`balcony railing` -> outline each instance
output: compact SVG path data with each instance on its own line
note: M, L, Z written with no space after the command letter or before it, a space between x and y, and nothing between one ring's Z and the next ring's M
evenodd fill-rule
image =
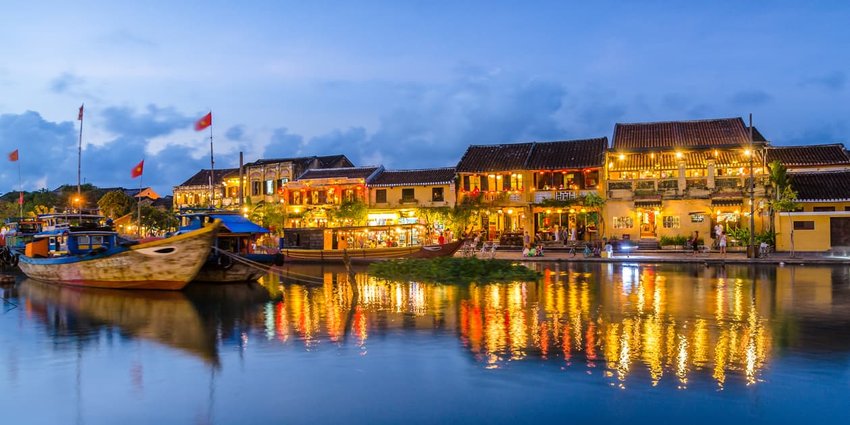
M691 178L686 180L686 184L687 188L692 189L706 189L707 187L707 180L704 178Z
M719 178L715 179L715 186L717 190L740 190L742 187L742 182L740 178L734 177L736 178Z
M609 181L608 184L608 189L611 190L632 190L633 186L631 181Z

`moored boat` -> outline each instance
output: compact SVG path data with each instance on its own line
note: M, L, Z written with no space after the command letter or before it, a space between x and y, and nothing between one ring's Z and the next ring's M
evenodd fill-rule
M169 238L142 243L121 239L116 232L103 230L77 230L73 228L53 230L35 235L33 242L28 243L24 255L20 256L19 266L27 276L35 279L75 286L124 289L180 290L195 277L207 258L220 224L217 220L196 230Z
M282 264L284 256L275 252L259 252L257 248L257 239L270 231L256 224L236 212L212 210L197 209L181 212L180 216L182 223L179 233L195 230L214 220L221 220L221 226L214 241L208 257L194 280L204 282L229 283L255 281L267 272L268 267Z

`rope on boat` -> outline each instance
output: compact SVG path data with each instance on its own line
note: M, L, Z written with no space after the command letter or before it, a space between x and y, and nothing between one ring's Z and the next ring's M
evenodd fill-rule
M309 283L319 284L324 283L324 279L314 276L287 271L285 274L273 266L269 266L243 257L228 251L223 250L217 247L212 248L221 255L224 255L235 261L239 262L249 267L251 267L268 274L274 274L280 277L287 278L293 278L306 281Z

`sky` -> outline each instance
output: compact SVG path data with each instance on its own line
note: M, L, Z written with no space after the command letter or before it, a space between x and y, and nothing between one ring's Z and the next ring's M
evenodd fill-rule
M850 142L850 2L632 1L613 2L427 1L156 1L4 1L0 18L0 152L20 151L20 161L0 164L0 191L50 189L77 182L78 107L85 104L82 138L82 181L102 187L137 187L141 182L130 178L130 170L143 158L146 163L141 183L164 195L210 163L210 132L194 132L193 123L212 110L215 168L237 167L240 150L248 163L260 158L344 154L357 165L381 164L390 169L454 166L469 145L611 137L615 123L753 116L755 125L775 145Z

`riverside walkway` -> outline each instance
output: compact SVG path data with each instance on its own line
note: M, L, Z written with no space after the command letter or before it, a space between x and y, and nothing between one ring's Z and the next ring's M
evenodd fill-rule
M534 262L541 261L578 262L592 262L621 263L625 262L654 263L688 263L721 264L727 263L738 264L774 264L797 265L825 264L840 265L850 265L850 255L844 255L812 253L799 253L793 256L787 253L774 253L765 258L747 258L745 252L736 252L728 253L724 256L716 252L694 254L690 252L676 251L651 251L615 252L612 258L586 257L582 252L578 252L574 255L565 250L549 250L541 257L523 257L520 250L498 250L493 258Z

